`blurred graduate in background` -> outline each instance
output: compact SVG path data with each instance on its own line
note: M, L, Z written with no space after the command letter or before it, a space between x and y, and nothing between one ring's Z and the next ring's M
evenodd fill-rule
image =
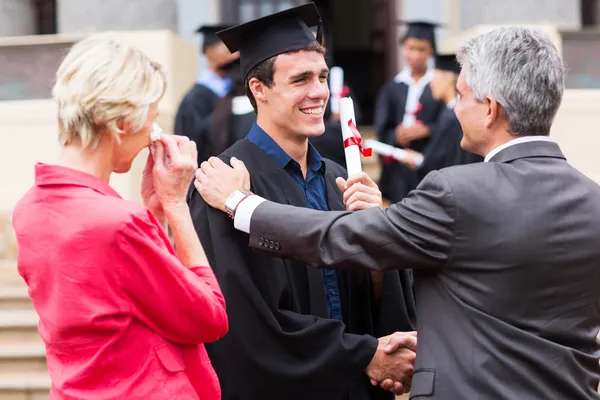
M227 26L202 26L196 32L204 35L202 46L202 51L207 61L207 67L202 70L195 84L185 96L182 101L176 114L175 123L175 134L186 136L197 143L199 164L207 159L212 155L211 138L212 123L209 118L214 109L216 102L231 90L231 79L228 75L225 66L240 56L236 54L231 54L227 48L217 36L216 32L227 28Z
M430 138L422 153L415 152L414 150L406 149L410 157L402 163L413 170L417 171L421 180L429 172L451 166L479 162L484 159L480 156L466 151L461 148L460 143L463 137L463 133L459 122L454 113L453 109L458 99L456 88L457 79L460 72L460 66L454 55L441 55L436 58L436 68L433 79L429 84L434 99L443 102L446 106L441 109L437 122L430 127ZM414 161L419 158L423 156L423 162L419 168Z
M375 113L374 124L378 140L390 145L422 153L427 145L432 128L444 104L433 98L429 84L434 76L434 65L433 58L436 53L435 34L434 30L437 25L429 22L416 21L408 23L408 30L401 40L405 68L390 82L383 87L378 96ZM389 158L381 157L382 169L379 187L385 197L392 202L398 202L420 183L420 175L414 170Z

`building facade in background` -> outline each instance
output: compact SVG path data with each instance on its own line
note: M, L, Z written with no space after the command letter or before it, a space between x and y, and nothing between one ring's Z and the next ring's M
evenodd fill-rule
M402 65L398 41L404 29L399 20L427 20L442 23L443 27L438 32L438 42L451 35L481 24L554 24L562 33L564 58L569 70L567 86L573 88L600 88L600 0L544 0L542 8L539 0L380 0L314 0L322 13L330 63L344 67L347 81L360 101L365 123L371 123L375 98L380 87L397 73ZM200 25L217 23L236 24L304 3L306 0L25 0L0 0L0 36L12 36L59 33L70 34L112 30L135 30L166 29L171 30L199 49L201 38L194 32ZM13 61L0 66L0 100L20 99L40 95L48 85L38 85L39 91L24 90L23 80L45 78L50 73L39 71L42 67L19 69L24 60L15 57L15 49L9 52ZM47 50L30 48L25 61L32 62L37 52L48 57L47 69L51 69L57 61ZM199 67L204 66L204 60L198 51Z

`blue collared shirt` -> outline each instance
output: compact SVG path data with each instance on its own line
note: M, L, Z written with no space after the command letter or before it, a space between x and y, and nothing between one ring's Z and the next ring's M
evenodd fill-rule
M309 208L317 210L329 211L327 200L325 181L324 177L325 165L321 156L313 145L309 143L308 148L307 159L308 166L306 180L303 176L300 165L294 160L261 128L255 123L246 138L263 150L281 166L292 178L304 195ZM340 294L336 271L329 269L322 269L323 282L327 308L329 318L341 320L342 318Z
M223 78L218 75L209 69L206 68L201 71L201 73L196 82L205 86L212 91L218 96L223 97L228 93L231 87L231 78Z

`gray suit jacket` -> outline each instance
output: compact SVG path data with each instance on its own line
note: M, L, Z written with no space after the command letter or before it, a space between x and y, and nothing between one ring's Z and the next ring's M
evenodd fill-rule
M600 187L569 165L556 144L551 142L530 142L514 145L501 151L489 162L452 167L430 173L407 198L385 210L371 209L358 212L321 212L265 202L255 210L251 220L250 243L252 247L319 266L380 269L411 268L415 270L415 291L417 303L418 352L410 399L466 400L471 399L517 400L540 399L598 399L600 347L596 339L600 323Z

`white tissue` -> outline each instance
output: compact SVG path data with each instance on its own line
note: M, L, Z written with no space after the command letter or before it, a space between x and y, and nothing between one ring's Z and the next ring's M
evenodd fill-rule
M159 140L161 135L163 132L159 125L156 123L153 124L153 129L151 134L150 139L152 142Z

